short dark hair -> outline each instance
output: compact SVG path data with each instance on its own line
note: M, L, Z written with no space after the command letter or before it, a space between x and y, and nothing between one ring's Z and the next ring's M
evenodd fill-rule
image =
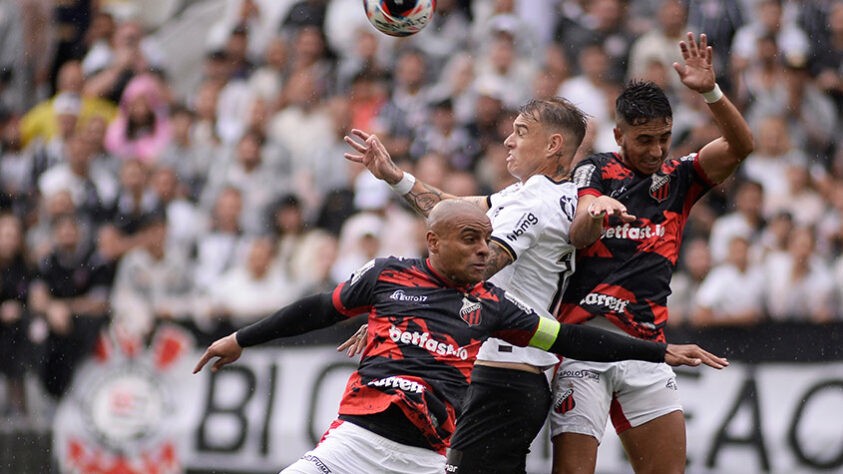
M672 110L668 99L662 89L653 82L632 80L626 86L616 100L616 117L631 125L640 125L655 119L667 119L672 118Z
M569 101L560 97L553 97L548 99L535 99L531 100L519 109L518 113L551 128L560 129L571 134L575 142L571 152L575 152L582 142L586 132L588 118L585 113Z

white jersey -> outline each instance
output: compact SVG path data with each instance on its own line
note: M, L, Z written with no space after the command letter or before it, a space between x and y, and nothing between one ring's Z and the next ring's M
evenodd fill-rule
M535 309L540 316L553 319L552 313L561 298L574 267L575 247L569 243L569 233L577 203L577 187L570 181L555 182L543 174L530 177L525 183L516 183L490 196L488 216L493 224L492 240L501 245L511 256L513 261L488 280ZM556 355L534 348L521 348L496 338L490 338L483 345L478 354L478 360L527 363L539 367L550 367L558 362Z

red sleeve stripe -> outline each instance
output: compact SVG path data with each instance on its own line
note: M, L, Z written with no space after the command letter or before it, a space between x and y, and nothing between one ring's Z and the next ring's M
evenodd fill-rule
M713 182L708 176L702 167L699 158L700 156L698 152L694 158L693 165L695 170L700 177L708 186L713 187L720 183Z
M347 308L342 304L340 296L342 288L345 286L346 282L341 282L334 290L332 294L332 302L335 309L340 313L350 318L361 314L368 313L371 309L371 305L367 306L362 306L354 308Z
M597 197L599 197L603 195L601 192L596 189L592 188L583 188L578 190L578 196L581 197L585 195L591 195Z

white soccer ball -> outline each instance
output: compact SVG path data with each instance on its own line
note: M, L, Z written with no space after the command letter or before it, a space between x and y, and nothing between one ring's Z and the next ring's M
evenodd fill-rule
M378 30L388 35L400 37L412 35L424 28L433 16L436 0L364 0L363 2L368 20Z

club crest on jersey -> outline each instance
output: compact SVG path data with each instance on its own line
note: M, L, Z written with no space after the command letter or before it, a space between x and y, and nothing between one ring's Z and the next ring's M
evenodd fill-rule
M658 172L652 175L652 181L649 190L649 195L658 202L664 201L669 196L669 190L670 176L662 174Z
M558 414L563 414L571 410L575 407L575 401L573 396L574 390L573 388L569 388L563 392L558 394L555 398L553 407L554 411Z
M481 304L478 302L473 302L463 296L462 302L462 306L459 312L461 318L470 326L480 324L481 320Z

